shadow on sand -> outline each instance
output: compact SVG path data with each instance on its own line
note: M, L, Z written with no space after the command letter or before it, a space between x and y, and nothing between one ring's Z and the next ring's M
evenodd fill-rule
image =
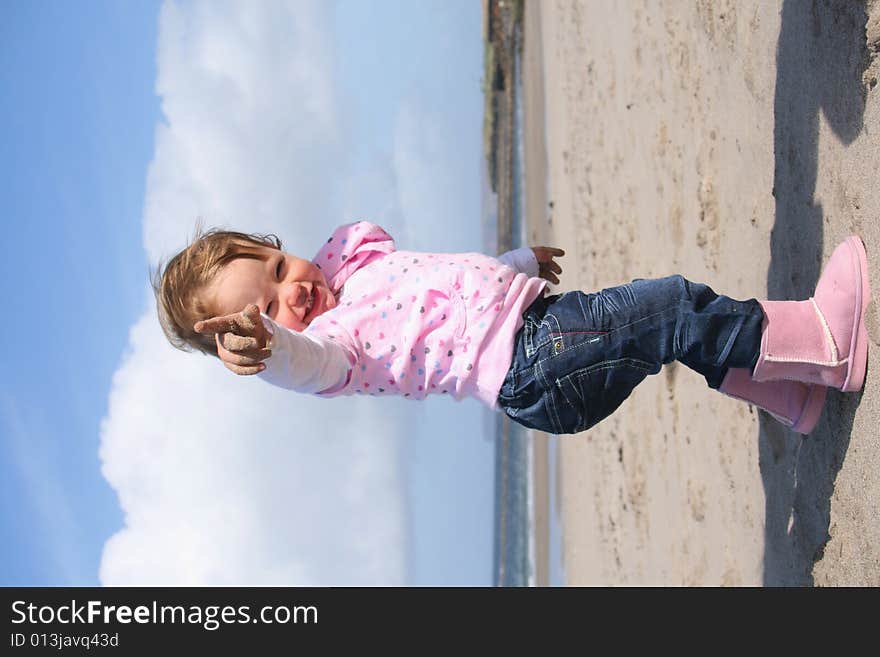
M824 245L823 225L829 220L814 197L818 171L818 140L820 112L838 140L848 146L862 131L865 99L862 77L867 61L865 30L867 18L864 3L826 0L786 0L783 4L777 54L777 73L774 104L774 128L776 217L771 237L771 260L767 278L769 299L805 299L811 296L820 275ZM830 503L834 483L850 442L853 418L862 394L843 394L830 389L821 421L807 439L790 432L761 411L759 442L759 461L766 498L764 584L770 586L813 585L813 563L821 558L829 537Z

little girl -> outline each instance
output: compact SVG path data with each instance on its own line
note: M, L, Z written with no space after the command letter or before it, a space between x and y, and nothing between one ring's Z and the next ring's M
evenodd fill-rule
M796 432L809 433L819 419L828 385L846 391L860 390L865 379L868 341L864 317L870 294L865 249L859 237L851 236L838 246L826 266L813 297L806 301L737 301L679 276L633 282L594 293L545 294L548 281L558 283L560 249L544 247L518 249L495 258L476 253L450 254L397 251L391 237L376 224L361 222L339 227L310 262L283 252L277 237L215 230L199 236L160 271L154 281L161 324L172 345L216 355L236 374L258 374L274 385L327 397L339 395L397 395L420 400L432 393L475 397L527 427L557 434L582 432L611 414L647 375L659 373L662 365L677 360L703 375L710 387L763 408Z

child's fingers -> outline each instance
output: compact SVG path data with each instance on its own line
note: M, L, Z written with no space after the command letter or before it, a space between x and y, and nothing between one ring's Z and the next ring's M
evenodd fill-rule
M225 341L231 338L241 337L227 333L222 335L218 334L214 337L217 345L218 354L224 363L242 366L247 366L256 365L271 356L271 350L262 348L233 352L224 346Z
M242 375L244 376L257 374L265 369L265 365L261 364L254 366L241 366L228 363L223 364L231 371L238 375Z
M255 335L258 324L262 325L259 308L253 304L249 304L245 309L233 316L239 329L238 334L247 335Z
M233 352L255 351L260 349L259 341L255 337L249 336L242 336L231 333L218 334L220 344L227 350Z
M550 281L555 284L559 284L559 280L556 274L562 273L562 268L556 263L552 261L548 262L540 263L539 268L540 276Z
M222 358L225 365L235 365L240 367L261 365L263 360L272 355L267 349L262 352L252 356L248 355L230 354Z
M553 271L548 267L542 265L539 269L539 273L540 277L545 279L549 281L554 284L558 284L559 280Z
M246 320L250 321L254 325L261 322L260 315L260 310L258 306L254 304L248 304L242 312L242 314Z
M228 332L237 333L243 332L242 331L240 314L236 314L216 317L196 322L193 327L196 332L203 334L215 334Z
M271 350L265 349L258 349L244 352L235 352L225 351L221 358L225 362L231 362L240 365L254 365L272 356Z
M237 335L252 336L258 333L262 326L257 306L249 306L243 312L203 320L195 323L193 328L197 333L206 334L232 333ZM253 317L253 312L245 313L251 308L256 309L256 318Z
M554 247L541 246L534 248L540 251L545 255L549 257L561 257L565 255L564 250Z

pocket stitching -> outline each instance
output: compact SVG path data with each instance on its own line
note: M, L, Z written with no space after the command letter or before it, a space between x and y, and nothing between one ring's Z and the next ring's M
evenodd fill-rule
M606 361L583 368L570 373L563 377L556 379L556 386L566 403L578 413L578 431L585 430L587 422L584 410L586 401L581 393L580 379L595 372L621 367L625 367L650 374L654 368L648 363L639 359L625 358ZM580 402L575 404L565 390L569 385Z
M466 333L467 321L467 316L465 308L465 302L459 293L451 289L448 294L452 308L457 320L457 327L454 334L456 339L462 339Z

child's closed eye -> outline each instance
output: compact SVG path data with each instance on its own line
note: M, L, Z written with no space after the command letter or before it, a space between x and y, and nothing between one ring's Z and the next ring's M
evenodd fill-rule
M280 282L282 281L283 269L285 259L283 255L281 255L278 260L276 264L275 271L275 275L276 281ZM266 306L264 314L271 317L274 304L271 300Z

